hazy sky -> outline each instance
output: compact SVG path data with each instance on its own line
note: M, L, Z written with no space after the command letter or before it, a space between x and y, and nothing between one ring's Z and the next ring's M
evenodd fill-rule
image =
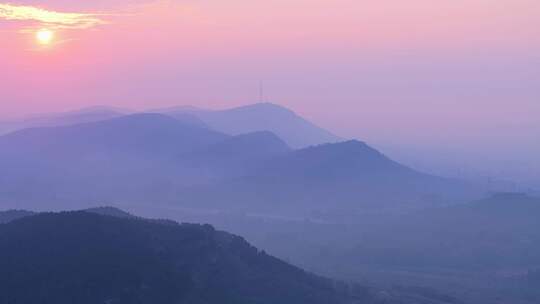
M436 151L446 151L441 157L463 163L467 160L485 160L505 169L505 162L519 162L522 169L538 177L540 145L540 2L536 0L376 0L213 0L129 1L125 0L89 1L65 0L0 0L0 116L11 116L34 112L72 109L86 105L106 104L131 108L141 108L183 104L223 108L257 101L259 81L264 81L268 100L288 107L346 137L358 137L392 150L407 149L408 153L416 151L433 156ZM35 34L47 28L50 37L39 42Z

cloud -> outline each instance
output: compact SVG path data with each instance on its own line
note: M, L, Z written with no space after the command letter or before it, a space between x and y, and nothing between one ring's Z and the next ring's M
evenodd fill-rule
M103 18L102 20L102 15L96 14L65 12L52 11L33 6L24 6L0 3L0 19L11 21L25 21L36 22L45 25L57 28L78 29L83 29L88 28L107 23Z

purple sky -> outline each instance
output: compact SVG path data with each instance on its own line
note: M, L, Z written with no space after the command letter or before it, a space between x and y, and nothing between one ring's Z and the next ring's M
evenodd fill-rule
M440 162L463 164L484 162L483 168L505 176L504 170L527 171L531 179L540 178L540 55L540 3L536 0L465 0L443 1L421 0L399 1L330 0L214 1L207 0L133 1L14 0L4 3L0 0L0 117L12 117L29 113L67 110L90 105L104 104L138 109L185 104L214 108L232 107L257 101L259 81L264 81L268 100L288 107L345 137L357 137L376 144L419 166ZM54 38L48 45L40 45L35 39L35 32L44 28L54 31ZM418 156L407 159L406 155L429 155L428 159ZM45 11L35 12L29 6L37 6Z

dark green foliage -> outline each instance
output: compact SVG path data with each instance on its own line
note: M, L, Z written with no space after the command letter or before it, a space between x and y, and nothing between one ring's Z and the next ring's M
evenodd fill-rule
M117 208L105 206L101 207L89 208L82 211L103 215L105 215L123 218L135 218L135 216L130 214L130 213L124 211Z
M356 303L344 296L345 292L338 292L333 282L312 275L259 251L239 237L216 231L210 225L166 224L136 219L97 215L87 212L71 212L56 214L41 214L20 219L0 226L0 303L6 304L121 303L131 304L142 303L162 304L176 303L203 304L208 303L231 304L305 304Z
M0 224L10 222L14 220L35 214L34 212L23 210L8 210L6 211L1 211L0 214Z

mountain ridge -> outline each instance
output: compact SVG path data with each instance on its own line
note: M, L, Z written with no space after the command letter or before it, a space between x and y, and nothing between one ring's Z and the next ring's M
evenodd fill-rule
M270 131L274 133L284 140L290 146L294 148L302 148L312 145L330 142L334 142L342 140L330 132L317 126L313 123L305 119L289 109L273 103L257 103L244 106L221 110L212 110L192 108L193 107L168 108L160 110L152 110L157 112L173 116L185 114L195 115L211 128L232 135L260 131Z
M59 213L44 213L0 225L0 237L2 248L0 252L0 262L3 274L0 280L0 301L6 303L15 300L21 303L94 303L156 303L215 304L220 303L242 304L255 303L266 304L279 303L342 304L365 303L374 299L365 293L360 297L349 295L346 288L339 288L331 281L308 273L268 255L252 246L240 237L216 230L209 225L181 224L167 225L135 219L104 216L87 212L63 212Z
M457 203L481 196L481 193L472 185L460 181L434 176L416 171L391 160L381 153L361 141L349 141L341 143L313 146L270 159L244 177L205 187L194 188L184 196L183 203L214 208L219 206L223 200L229 202L228 208L239 208L244 211L263 212L279 212L287 214L291 211L311 212L321 209L345 209L349 210L370 209L407 209Z

